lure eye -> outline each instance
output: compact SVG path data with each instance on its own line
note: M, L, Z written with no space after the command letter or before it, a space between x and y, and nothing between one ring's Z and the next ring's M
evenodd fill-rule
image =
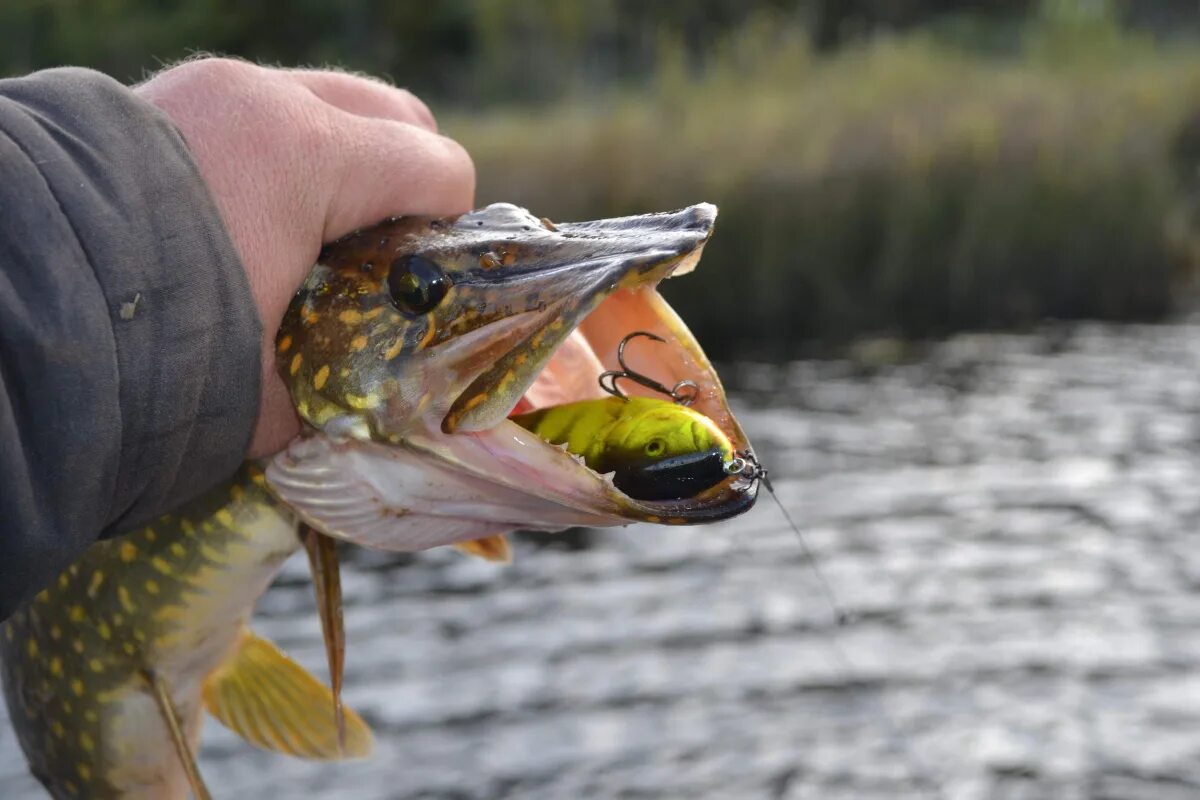
M654 457L660 456L665 450L666 446L665 441L659 438L654 438L644 446L644 451L647 456Z
M396 259L392 262L388 276L388 288L393 303L402 312L413 315L423 315L437 307L450 289L451 282L440 267L433 261L418 255L408 255Z

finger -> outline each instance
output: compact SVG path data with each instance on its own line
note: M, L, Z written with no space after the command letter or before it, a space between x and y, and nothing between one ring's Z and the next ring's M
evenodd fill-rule
M361 117L383 119L412 124L434 132L438 131L436 121L427 105L410 92L388 85L379 80L332 71L293 70L287 73L289 77L307 88L323 101L345 112Z
M472 207L475 187L475 169L470 157L458 142L420 127L388 120L362 119L348 134L351 140L343 150L343 157L335 179L324 231L326 241L389 216L410 214L449 215L465 212Z

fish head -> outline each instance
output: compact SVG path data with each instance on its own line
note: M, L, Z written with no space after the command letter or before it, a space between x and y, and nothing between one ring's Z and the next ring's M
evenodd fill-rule
M714 521L748 510L756 496L757 482L734 476L696 497L650 501L631 499L577 457L517 426L507 418L515 412L605 396L597 380L602 371L616 369L618 348L628 333L641 330L664 340L632 344L624 354L626 366L670 386L687 380L695 387L691 405L741 452L751 448L730 410L718 377L693 335L656 290L663 279L692 270L712 232L717 208L705 203L677 211L578 223L551 223L511 204L498 203L453 218L401 217L352 234L326 247L286 313L277 340L278 365L308 431L274 459L266 473L274 491L310 524L328 534L389 549L416 549L518 528L558 529L572 525L611 525L642 521L682 524ZM654 393L641 385L621 384L631 395Z

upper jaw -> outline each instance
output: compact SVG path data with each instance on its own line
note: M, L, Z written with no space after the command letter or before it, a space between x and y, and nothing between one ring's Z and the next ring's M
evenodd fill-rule
M662 337L664 344L642 341L625 351L627 365L669 386L686 378L700 389L692 407L713 419L740 452L752 449L730 410L718 376L689 330L654 288L663 278L691 270L711 232L717 209L704 203L673 213L544 226L520 241L549 237L534 257L509 274L517 280L507 285L537 286L546 302L541 309L514 316L491 332L505 330L503 352L480 369L459 370L460 363L491 338L484 330L447 341L423 353L421 373L458 375L417 418L377 420L397 435L353 443L327 436L300 440L273 461L267 476L276 492L310 523L330 534L389 549L416 549L520 527L556 529L571 525L617 525L639 520L676 524L707 522L739 514L753 506L758 482L732 477L699 496L669 501L632 500L573 456L505 420L518 402L522 410L604 395L596 381L601 371L618 369L617 346L627 334L641 330ZM453 227L492 239L531 217L512 206L493 206L458 218ZM628 394L653 394L637 384L621 383ZM494 285L503 287L508 279L498 275Z
M637 290L652 290L662 280L681 270L686 272L693 267L712 232L717 209L709 204L701 204L674 212L578 223L549 224L541 235L550 239L540 245L535 239L526 245L525 260L516 262L518 269L477 278L480 282L493 284L502 294L539 297L544 309L531 313L518 342L480 372L456 396L441 422L443 433L477 432L493 428L513 409L581 323L596 316L614 294ZM435 348L430 357L439 358ZM470 214L465 222L470 228Z

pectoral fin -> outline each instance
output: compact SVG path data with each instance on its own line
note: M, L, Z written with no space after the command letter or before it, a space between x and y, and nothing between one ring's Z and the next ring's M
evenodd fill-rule
M373 737L367 724L351 709L345 709L345 747L340 753L332 694L328 688L270 642L245 630L237 652L211 675L202 690L206 709L227 727L251 743L264 748L308 759L327 760L366 757L372 749Z
M155 700L166 724L195 800L211 800L211 796L199 772L194 753L186 735L171 697L171 691L165 680L155 672L147 672L143 675L151 689Z
M508 564L512 562L512 553L510 545L506 537L502 534L496 534L476 539L456 543L454 547L465 554L481 558L488 561Z
M328 663L335 721L338 733L338 748L345 748L345 729L344 708L341 694L343 681L345 654L345 641L340 569L335 540L322 534L304 522L299 525L299 535L308 555Z

